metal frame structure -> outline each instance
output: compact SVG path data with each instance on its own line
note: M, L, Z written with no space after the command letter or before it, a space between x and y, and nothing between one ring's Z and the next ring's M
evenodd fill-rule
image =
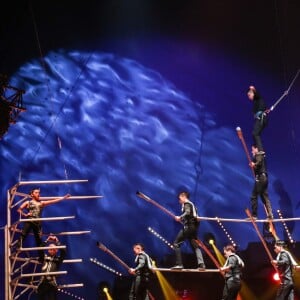
M25 92L24 90L8 85L8 78L0 73L0 109L2 118L0 122L0 140L4 134L8 131L10 124L15 124L20 113L26 111L26 109L23 105L23 95Z
M19 225L28 220L26 219L16 218L12 211L26 200L31 198L30 195L17 191L21 186L30 185L61 184L70 184L87 182L89 180L56 180L54 181L20 181L7 191L7 224L5 227L5 300L14 300L19 299L22 295L31 293L37 289L37 283L32 279L35 277L39 277L47 275L57 275L66 274L68 271L62 271L47 273L42 273L38 271L39 263L37 259L31 256L31 250L45 250L50 248L48 247L41 247L17 248L18 238L21 231ZM63 221L76 218L74 216L68 216L64 217L39 218L37 221ZM70 232L62 232L54 235L79 235L89 233L91 231L74 231ZM84 283L74 283L72 284L66 284L58 286L58 290L65 288L82 287ZM72 196L68 199L85 199L102 198L102 196ZM82 259L71 259L67 260L64 260L63 263L75 263L82 262ZM56 246L55 248L59 249L66 248L66 246ZM50 197L41 197L41 200L46 199L50 199Z

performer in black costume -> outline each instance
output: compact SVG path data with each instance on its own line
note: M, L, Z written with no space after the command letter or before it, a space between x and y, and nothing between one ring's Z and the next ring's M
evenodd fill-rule
M26 238L32 229L34 235L37 247L40 247L42 243L41 236L42 232L41 221L34 221L34 219L42 217L42 212L44 207L61 201L71 196L67 194L63 197L55 199L42 201L40 199L40 189L36 188L30 191L31 200L23 202L21 206L17 210L20 215L29 219L30 221L24 223L23 229L18 241L17 248L21 247L23 242ZM40 260L44 257L44 252L40 250L39 253L39 258Z
M265 103L263 99L259 94L255 87L254 86L250 86L247 93L249 100L253 102L253 103L254 124L252 134L254 142L257 146L259 151L264 151L262 142L261 138L261 134L263 130L266 126L268 121L267 118L267 108Z
M293 270L294 268L298 269L299 267L296 262L288 251L284 249L286 245L284 241L279 240L275 242L274 251L277 255L276 259L272 260L272 264L276 267L280 278L280 285L277 291L276 300L294 300L294 293Z
M237 299L238 293L240 291L241 287L241 282L242 268L244 267L244 263L240 257L235 253L235 249L233 245L228 245L224 247L224 254L227 259L223 267L221 267L221 271L225 274L225 284L224 286L222 300L233 300Z
M199 225L199 221L197 219L197 210L195 206L189 199L189 193L185 191L178 194L179 202L182 206L182 214L175 217L176 221L183 223L183 227L178 234L173 244L175 251L176 257L176 261L175 265L173 269L183 269L182 257L180 247L183 242L187 239L188 240L196 255L199 270L205 269L205 266L201 250L195 241L193 241L197 239L197 233Z
M148 254L145 253L143 244L137 243L133 246L133 250L136 256L135 261L137 267L129 269L129 273L135 275L134 280L132 284L129 296L129 300L149 300L148 291L151 279L152 271L152 261Z
M57 255L58 249L54 248L55 246L59 246L60 242L56 236L50 235L46 241L43 245L44 247L49 241L49 247L54 247L48 250L48 255L44 254L42 261L42 272L46 273L51 272L57 272L59 269L66 255L65 249L60 249L60 255ZM57 287L56 276L52 275L48 275L46 276L42 276L40 283L39 283L37 291L39 300L57 300Z
M267 167L265 158L265 154L259 151L256 145L252 145L252 151L253 159L251 163L250 162L250 167L254 169L255 177L255 181L254 186L252 192L251 198L252 214L253 218L257 218L258 196L260 196L263 203L267 211L267 216L269 219L273 219L273 216L271 204L268 194L268 178Z

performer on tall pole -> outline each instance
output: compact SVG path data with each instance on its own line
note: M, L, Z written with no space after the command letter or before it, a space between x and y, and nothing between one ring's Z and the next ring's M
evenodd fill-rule
M197 218L197 210L195 206L189 199L189 194L187 191L179 192L178 198L181 205L181 209L182 213L180 216L175 216L175 220L183 223L183 227L177 235L173 244L175 252L176 257L176 261L175 265L172 269L182 269L183 267L182 256L180 248L182 243L186 240L188 240L196 255L199 270L205 270L205 266L203 258L202 253L199 246L195 241L197 238L197 233L199 225L199 222Z
M265 154L260 151L256 145L252 145L252 154L253 158L251 162L250 161L250 166L254 171L255 176L255 180L253 188L251 197L252 215L253 218L257 218L258 195L260 197L266 209L268 219L273 219L273 216L271 204L268 194L268 175L266 162L265 158Z
M136 256L135 261L136 266L128 270L130 274L135 276L134 280L132 284L129 296L129 300L149 300L149 286L151 281L152 269L152 261L148 254L144 251L144 247L142 243L137 243L133 245L133 251Z
M261 138L261 134L263 130L266 126L268 122L267 107L264 100L263 99L260 95L255 87L251 85L248 89L247 94L249 100L252 101L253 105L252 111L254 116L254 123L252 132L253 140L254 144L256 144L258 148L258 151L264 152L264 150Z

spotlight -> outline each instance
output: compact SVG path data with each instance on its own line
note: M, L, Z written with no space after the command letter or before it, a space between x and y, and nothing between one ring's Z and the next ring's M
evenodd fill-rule
M109 282L104 281L100 281L98 285L98 300L111 300L112 298L110 294L110 287L108 283Z
M216 244L215 241L216 241L215 236L211 233L209 232L205 234L204 237L204 241L210 245L211 245L211 246Z

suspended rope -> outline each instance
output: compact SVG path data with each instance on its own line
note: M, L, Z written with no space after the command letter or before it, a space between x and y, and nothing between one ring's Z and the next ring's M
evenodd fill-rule
M284 98L285 97L289 94L290 90L294 84L300 72L300 69L298 69L296 74L293 79L288 88L282 95L271 107L267 112L269 113L269 112L273 111L276 107Z
M41 147L45 142L49 134L52 130L62 110L66 103L69 99L71 94L75 88L82 74L85 69L88 62L92 54L92 52L85 61L80 72L68 94L59 111L45 134L44 138L43 139L39 145L32 158L30 164L31 164L40 150ZM34 28L34 31L37 43L40 58L42 67L44 70L45 76L47 77L47 67L44 55L43 56L42 46L41 46L37 23L35 18L34 11L32 5L30 1L29 7ZM60 152L62 152L62 143L59 135L57 135L57 142ZM64 173L66 179L67 181L69 177L66 165L67 164L63 163ZM51 94L49 82L50 82L49 78L47 78L46 83L49 98L51 98L50 95ZM51 105L52 102L50 100L50 107L51 115L55 115L53 109Z

